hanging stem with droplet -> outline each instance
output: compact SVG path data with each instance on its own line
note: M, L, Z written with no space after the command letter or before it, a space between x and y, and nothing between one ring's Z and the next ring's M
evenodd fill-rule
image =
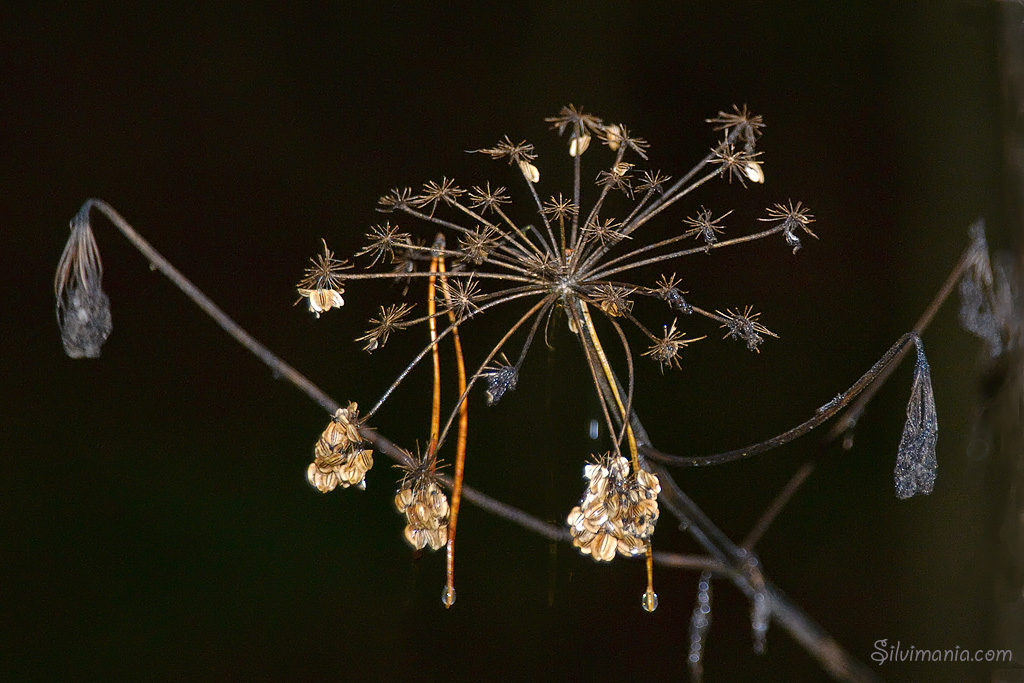
M630 461L634 474L640 470L637 442L630 421L632 395L627 398L627 405L623 403L614 375L602 346L585 302L579 301L579 312L588 336L596 355L621 417L630 451ZM642 607L649 612L653 612L657 607L657 596L653 588L653 557L652 542L648 539L645 551L645 560L647 575L647 587L642 599Z
M442 598L446 607L451 607L454 603L456 595L454 585L455 535L463 485L465 457L468 427L468 405L466 399L467 377L456 317L453 307L447 279L444 274L446 270L443 255L436 258L442 286L442 291L448 306L448 315L451 325L457 365L460 402L458 408L459 414L458 433L456 445L455 468L453 479L448 531L446 567L446 585ZM439 387L439 378L436 383Z

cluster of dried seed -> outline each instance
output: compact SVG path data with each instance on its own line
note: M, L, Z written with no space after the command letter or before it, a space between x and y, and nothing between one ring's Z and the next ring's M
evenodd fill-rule
M358 448L362 441L357 428L358 407L356 403L350 403L347 408L339 408L318 441L314 449L314 460L308 467L307 478L310 483L324 493L334 490L339 484L344 488L354 485L365 490L365 474L373 465L372 450Z
M567 519L574 544L582 553L592 555L597 561L611 561L617 551L628 558L646 551L659 516L657 496L661 489L657 476L641 469L631 474L628 460L621 456L601 458L598 462L584 465L584 477L589 481L580 504L572 509Z
M395 497L395 505L398 511L405 514L408 523L404 530L404 538L416 549L421 549L428 545L435 550L445 545L448 539L449 507L448 499L434 478L426 472L419 474L415 472L404 478Z

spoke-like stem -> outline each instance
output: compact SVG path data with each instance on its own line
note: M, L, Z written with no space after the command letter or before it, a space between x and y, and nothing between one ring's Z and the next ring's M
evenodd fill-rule
M542 203L536 189L535 184L531 178L527 176L526 171L521 168L522 174L526 182L535 203L537 211L546 229L550 243L546 244L550 254L560 260L558 252L558 242L556 239L547 216L544 212Z
M549 306L553 303L554 295L549 295L530 308L503 336L476 370L466 386L462 391L455 408L450 414L444 428L441 433L440 441L443 443L456 416L464 405L469 392L479 379L484 368L493 360L516 331L539 310Z
M752 234L718 242L713 244L700 247L696 247L656 256L630 263L615 268L603 269L586 277L594 279L603 279L616 274L654 263L670 260L684 256L757 240L783 231L784 225L780 225Z
M428 278L432 275L428 272L417 272L383 272L361 273L347 273L339 274L338 278L345 281L356 280L392 280L397 281L416 278ZM467 271L461 272L457 271L450 273L450 277L469 278L484 280L500 280L536 284L536 278L503 273L491 273L479 271Z
M656 210L646 213L632 221L626 223L622 233L625 238L629 236L656 215L667 208L673 203L693 191L712 178L720 174L721 169L708 174L678 193L668 201L662 202ZM585 270L590 268L616 244L610 244L601 247L588 256L582 267ZM606 267L611 263L621 260L623 256L605 263L602 267ZM629 257L640 251L627 253L624 257ZM654 244L649 248L657 248ZM659 242L658 246L663 245Z
M366 413L365 418L372 417L386 401L392 393L418 364L436 345L442 339L454 329L450 324L446 329L437 334L437 338L421 350L399 375L384 393L371 410ZM516 299L528 296L535 296L540 292L535 289L528 289L518 293L512 294L479 307L477 314L491 307L503 304Z

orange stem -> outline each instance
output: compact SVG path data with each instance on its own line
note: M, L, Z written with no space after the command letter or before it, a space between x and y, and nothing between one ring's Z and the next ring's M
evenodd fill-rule
M428 457L434 458L436 452L440 429L440 369L439 352L437 346L436 304L435 297L436 275L438 268L439 257L435 255L431 260L430 267L431 275L428 280L427 309L433 366L433 394L430 433L430 438L427 453ZM443 247L443 238L439 235L435 243L441 241Z
M459 428L456 447L455 469L454 473L448 530L447 555L447 572L446 595L451 600L444 602L448 608L454 601L454 569L455 539L458 513L461 501L464 473L464 464L467 441L468 421L468 404L464 397L459 407ZM440 256L438 266L441 276L443 292L449 307L448 315L451 322L457 365L460 397L466 393L467 378L459 333L455 315L451 308L451 299L446 286L444 258Z

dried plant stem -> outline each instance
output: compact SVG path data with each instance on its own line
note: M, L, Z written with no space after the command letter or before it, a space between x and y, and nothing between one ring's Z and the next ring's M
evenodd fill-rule
M631 465L634 473L640 469L637 442L629 421L620 417L631 414L632 408L630 395L628 404L624 405L614 379L614 374L609 364L586 304L580 301L579 308L590 342L593 346L618 410L619 422L624 425L630 451ZM653 556L652 543L648 542L645 549L645 560L647 579L647 586L645 596L655 596L653 585ZM648 608L645 601L645 609L650 612L654 611L655 607ZM633 377L632 368L628 376ZM628 343L623 346L628 350Z
M333 416L340 405L299 372L276 356L229 317L142 238L112 207L99 199L90 199L82 207L80 215L86 215L93 207L101 211L150 262L220 326L271 369L276 377L283 377ZM649 470L657 474L662 484L662 501L709 555L708 559L681 560L676 556L656 556L670 566L684 565L688 562L723 573L745 594L752 597L757 591L751 579L747 552L733 544L678 487L667 470L655 462L649 462ZM765 589L771 600L773 619L783 627L838 681L877 681L873 672L855 660L810 617L763 577ZM566 529L546 522L467 486L463 486L462 496L483 509L552 541L571 542L571 536ZM410 454L370 427L359 426L360 436L378 451L407 466L413 464ZM629 410L629 425L641 456L644 448L650 448L650 439L635 413ZM607 378L596 374L595 379L607 401L613 400L612 383L621 396L621 388L613 373ZM597 355L589 336L580 334L579 340L593 357ZM451 487L452 479L439 475L438 479ZM574 318L580 319L580 311L574 311Z
M440 366L436 317L436 276L439 258L436 254L430 261L430 277L428 281L427 302L427 310L433 371L432 402L429 443L427 450L427 457L433 460L436 456L440 427L441 396L440 389ZM439 245L443 248L444 238L440 233L435 240L435 246ZM453 334L457 333L453 327Z
M213 319L221 327L271 369L275 377L283 377L332 415L338 410L341 406L307 378L275 355L233 320L135 231L127 221L106 202L94 198L86 201L80 209L79 215L86 220L91 209L95 208L105 215L148 260L152 266L167 277L190 299Z
M890 363L882 368L847 411L837 421L822 440L814 456L801 465L763 513L742 543L742 547L749 550L755 546L792 497L825 456L827 447L853 428L868 403L909 351L910 346L907 342L895 355ZM979 252L977 243L973 243L964 252L946 279L942 287L916 322L911 334L921 335L968 268L985 254Z
M895 365L905 352L918 337L917 333L912 332L904 335L859 379L845 392L818 409L813 417L791 429L770 439L742 448L707 456L680 456L664 453L652 447L643 448L644 455L660 462L676 466L696 467L716 465L743 459L772 450L810 432L816 427L833 417L851 403L853 399L873 385L888 370Z
M453 311L450 292L445 274L446 270L444 258L438 258L438 265L442 286L448 309L448 315L453 331L452 335L456 359L460 400L458 406L459 421L453 481L451 487L452 492L448 528L448 537L446 551L446 588L444 605L449 608L454 602L455 595L454 582L454 567L456 531L463 487L465 461L468 433L468 404L466 400L467 380L465 365L456 317Z

